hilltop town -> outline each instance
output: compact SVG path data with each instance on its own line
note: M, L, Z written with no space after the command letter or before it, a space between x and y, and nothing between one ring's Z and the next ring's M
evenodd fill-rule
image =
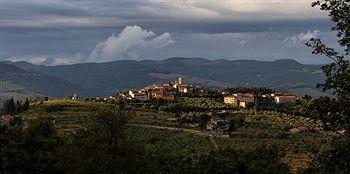
M217 89L205 88L197 85L187 84L181 76L174 81L166 83L150 85L140 89L130 90L126 92L122 92L112 96L80 99L77 94L65 98L74 101L80 101L82 100L103 103L117 104L118 108L139 109L147 109L159 112L165 112L170 114L166 121L174 122L181 120L181 127L196 128L202 127L208 131L222 132L221 134L228 134L230 129L229 121L223 113L246 112L256 111L281 113L281 114L301 116L302 113L297 113L294 108L309 99L308 96L301 97L288 93L277 93L273 90L261 87L242 87ZM18 101L17 106L13 106L14 110L5 114L0 117L1 124L8 124L16 118L13 114L21 114L15 109L22 106ZM192 115L188 113L194 112L208 114L207 118L203 120L191 121L192 117L196 117L196 114ZM295 132L304 131L302 132L314 130L310 127L291 127L291 131ZM58 100L46 97L41 100L31 100L35 103L51 100ZM10 101L4 104L6 108L15 101ZM25 104L28 105L28 99ZM23 122L27 123L25 119Z
M169 118L166 118L166 122L176 122L181 124L181 127L192 128L202 128L208 131L220 132L221 136L230 133L230 126L229 122L230 118L225 118L229 113L242 112L269 112L277 114L284 114L287 118L291 117L306 116L294 109L300 107L302 104L311 100L311 96L297 96L290 93L278 93L271 89L262 87L242 87L214 89L186 83L183 77L179 77L175 81L166 83L150 85L139 89L135 89L119 93L115 95L106 97L98 97L89 100L96 102L116 104L120 107L125 107L129 109L143 109L170 114ZM290 127L290 132L309 132L316 129L312 126L298 125L300 126ZM192 120L202 114L207 114L208 118L201 120L194 121ZM72 99L77 101L77 95L74 95ZM158 123L155 125L168 125Z
M190 97L194 98L198 97L207 98L222 98L223 103L231 105L236 108L251 108L248 106L253 106L258 96L265 98L271 98L275 104L279 104L292 105L297 103L297 101L303 98L289 93L276 93L271 90L262 91L258 91L258 93L253 93L254 87L247 87L241 91L247 90L246 94L242 92L234 93L230 92L224 89L211 89L189 84L183 83L183 78L179 77L178 79L174 81L174 82L148 86L141 89L130 90L126 93L122 93L118 94L125 99L131 100L144 101L148 101L154 99L160 99L168 102L172 102L179 98L186 97ZM115 99L115 97L111 97L109 98ZM106 100L108 98L103 98Z

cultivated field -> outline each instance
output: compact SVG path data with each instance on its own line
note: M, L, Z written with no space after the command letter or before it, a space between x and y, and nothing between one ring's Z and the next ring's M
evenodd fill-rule
M315 121L307 118L282 115L272 112L238 111L232 111L233 115L238 114L244 117L244 125L239 127L229 136L219 137L204 130L197 128L192 131L175 121L167 121L175 115L172 114L149 110L136 110L131 111L133 117L129 119L129 125L126 131L128 137L131 142L144 144L147 150L151 151L156 150L163 150L172 153L205 153L212 149L219 148L250 149L258 147L266 147L275 149L283 155L282 160L290 165L294 171L299 168L306 168L313 157L317 155L323 149L327 147L330 138L321 135L318 131L322 129L322 125L319 121ZM86 122L89 115L94 111L101 109L113 109L116 105L85 101L57 100L51 100L53 101L39 102L31 105L31 110L21 115L24 119L30 121L39 117L52 117L56 127L63 132L75 130L82 127ZM290 133L288 129L300 126L306 126L313 127L316 132L304 133Z

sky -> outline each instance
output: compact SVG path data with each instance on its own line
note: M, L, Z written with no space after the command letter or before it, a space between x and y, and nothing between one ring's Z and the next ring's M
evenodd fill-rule
M304 45L310 38L316 37L320 38L332 46L336 43L335 33L330 32L331 24L326 13L311 7L312 0L0 0L0 60L21 61L26 61L36 64L54 65L93 62L104 62L122 60L162 60L167 58L176 57L239 60L253 60L272 61L278 59L294 59L301 63L310 64L320 64L328 62L327 58L311 55L312 50Z

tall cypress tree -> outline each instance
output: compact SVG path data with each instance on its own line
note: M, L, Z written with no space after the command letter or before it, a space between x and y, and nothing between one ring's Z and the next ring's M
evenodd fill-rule
M14 115L16 111L16 105L14 101L13 96L9 101L9 103L8 108L9 106L8 110L9 108L9 113L8 114Z
M18 100L17 99L16 106L16 114L19 114L23 112L23 108L21 102Z
M27 97L22 107L23 109L23 111L25 111L29 110L29 106L30 104L28 99Z
M4 114L8 114L9 113L8 108L8 100L4 100L6 101L3 101L3 105L2 112Z

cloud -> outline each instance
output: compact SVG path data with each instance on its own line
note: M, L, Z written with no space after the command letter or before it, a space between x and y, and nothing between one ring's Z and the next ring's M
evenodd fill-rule
M188 20L195 19L212 19L228 21L237 20L239 21L254 20L296 19L317 18L325 18L325 15L316 8L311 7L312 0L240 0L223 0L219 1L215 0L177 0L173 1L155 0L150 0L149 2L141 6L139 9L145 13L152 14L155 16L160 15L175 18L179 18Z
M140 27L135 25L133 26L128 26L123 29L118 35L114 34L107 39L107 40L96 45L89 57L89 61L102 62L117 60L126 59L139 59L142 55L143 52L147 52L155 50L160 49L174 43L174 41L169 33L165 33L161 35L157 36L156 34L151 31L144 30Z
M32 17L24 19L0 19L0 27L22 27L26 28L33 27L43 28L68 27L98 27L102 26L109 27L113 27L126 24L126 22L115 17L68 17L46 16L38 16L36 17ZM119 25L112 24L111 21L118 22Z
M48 40L44 40L35 45L32 41L43 36L34 33L22 34L21 35L15 34L16 39L4 39L7 40L13 40L21 43L21 47L6 41L2 50L6 56L0 57L12 57L12 61L29 61L36 64L42 64L51 65L80 63L97 61L98 62L110 61L124 59L151 60L160 60L172 57L200 57L210 59L223 59L234 60L238 59L247 60L265 60L288 59L295 59L302 63L315 64L325 63L329 61L321 57L312 55L310 49L303 44L309 38L316 32L312 30L308 32L308 30L293 32L246 32L224 33L184 33L174 32L169 35L157 35L148 31L139 28L138 37L131 39L131 36L126 37L123 30L109 37L107 33L111 33L116 29L109 29L105 33L94 36L95 30L82 33L71 32L63 34L55 34L50 32ZM322 31L320 38L329 42L331 47L333 43L338 43L334 33ZM176 43L169 45L169 38L176 41ZM105 38L100 44L96 45L101 38ZM106 56L107 52L111 52L112 57ZM7 52L14 53L7 56ZM44 48L40 51L36 48ZM92 56L93 49L95 56ZM138 26L128 26L133 28ZM124 39L120 39L122 34ZM103 51L105 56L101 56ZM149 38L145 39L146 35ZM75 54L78 52L82 54Z
M157 24L168 22L176 23L185 21L192 22L211 22L254 21L258 20L262 21L266 21L288 19L292 20L319 19L324 19L328 16L316 8L311 7L312 0L215 0L120 0L113 1L109 0L100 0L96 1L86 0L81 0L77 1L67 0L1 0L0 11L0 26L23 27L65 27L69 26L76 27L98 27L115 26L117 22L120 25L141 24L145 26L150 23Z
M316 38L319 37L320 33L320 32L321 31L316 30L312 31L302 32L296 35L289 37L286 38L285 41L287 43L294 45L298 44L302 44L308 41L312 38Z
M29 62L33 64L40 64L46 60L48 58L44 56L14 56L16 57L12 57L5 60L16 62L20 61L24 61Z
M60 56L49 56L45 55L31 56L16 56L8 58L6 60L14 62L25 61L33 64L50 66L61 65L74 64L83 62L83 55L82 55L78 53L74 55Z
M285 38L299 35L300 32L291 33L291 32L243 32L239 33L223 33L219 34L201 33L176 33L172 35L176 40L176 44L170 47L163 48L157 55L151 54L144 57L155 59L162 59L170 57L200 57L209 59L248 60L261 60L268 61L280 59L294 59L302 63L311 64L319 64L328 62L328 60L322 57L313 55L312 54L310 49L302 43L298 44L292 44L285 42ZM328 36L328 33L322 31L322 38L329 40L331 36Z

